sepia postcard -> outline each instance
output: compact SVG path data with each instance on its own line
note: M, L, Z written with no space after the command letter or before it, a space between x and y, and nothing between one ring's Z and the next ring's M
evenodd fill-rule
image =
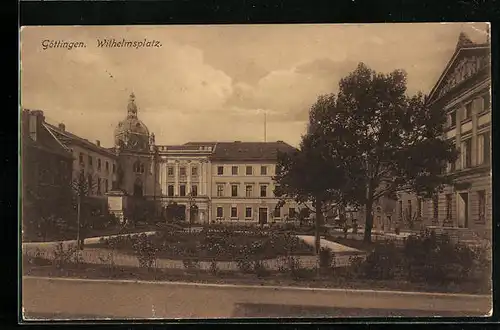
M207 319L383 317L467 317L492 315L491 49L488 23L392 24L89 26L32 26L20 28L20 178L22 195L20 225L22 240L21 314L24 321L156 319Z

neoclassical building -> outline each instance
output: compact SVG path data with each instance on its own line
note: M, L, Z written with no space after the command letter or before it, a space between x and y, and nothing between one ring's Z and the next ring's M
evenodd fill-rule
M405 213L417 213L417 219L425 225L462 233L473 232L484 237L490 237L492 228L491 153L491 77L490 43L480 44L473 42L462 32L458 40L455 52L429 95L428 104L434 111L444 111L448 117L443 138L453 141L460 154L456 162L448 164L445 175L450 176L454 182L431 200L418 199L415 195L400 191L398 198L397 216L401 219Z
M66 148L73 156L73 178L83 171L95 188L91 195L104 197L115 192L124 193L129 200L146 200L155 202L157 216L164 215L167 205L174 202L185 209L186 219L202 223L214 222L253 223L266 223L296 216L298 212L298 206L291 202L279 210L274 210L278 201L273 194L274 188L273 179L278 151L287 151L295 149L282 141L272 142L190 142L180 145L156 145L155 136L139 118L135 95L131 94L128 101L126 117L118 123L114 131L114 148L103 148L98 140L94 143L68 132L63 123L56 126L48 125L51 132Z

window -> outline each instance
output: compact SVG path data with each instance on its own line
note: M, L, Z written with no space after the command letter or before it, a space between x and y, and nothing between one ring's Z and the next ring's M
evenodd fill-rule
M104 180L105 192L106 193L107 193L109 189L109 181L110 180L106 179Z
M281 207L275 207L273 214L274 217L276 218L280 218L281 216Z
M217 218L222 218L223 216L223 208L221 207L217 207L217 211L216 214Z
M79 155L79 163L82 165L84 165L84 158L83 153L80 152Z
M451 161L453 162L450 162L449 166L450 172L454 172L456 169L456 161Z
M101 159L98 158L97 161L97 170L100 171L101 169Z
M106 172L109 172L109 163L107 160L105 163L105 168Z
M489 163L490 159L490 138L489 133L490 132L478 135L477 139L478 147L477 145L478 159L478 165Z
M424 204L423 199L419 198L417 201L417 214L419 218L423 218L423 214Z
M398 207L399 211L398 214L400 219L402 218L403 214L403 202L401 200L397 203L399 203Z
M449 220L452 218L452 196L451 194L447 194L446 197L446 219Z
M289 210L288 214L290 218L294 218L296 217L296 213L295 208L289 208Z
M252 175L253 173L253 167L251 166L246 166L246 175Z
M246 197L252 197L253 193L253 189L252 185L246 185Z
M97 195L101 195L101 178L97 178Z
M413 218L412 207L412 202L413 201L409 200L407 202L407 210L408 214L406 215L410 218Z
M433 219L436 223L438 220L438 210L439 210L438 206L439 199L437 194L433 196Z
M174 186L172 185L168 185L167 191L167 195L170 196L174 196Z
M481 222L485 222L486 206L486 195L484 190L477 192L478 198L478 204L479 212L478 220Z
M167 169L167 175L170 176L174 176L174 168L171 166L170 165Z
M222 166L218 166L217 169L217 174L219 175L223 175L224 173L224 167Z
M238 195L238 185L232 185L231 188L231 196L233 197L237 197Z
M138 160L134 163L133 167L133 171L136 173L144 173L144 164L143 164Z
M88 158L88 162L89 166L93 166L93 161L92 156L89 155Z
M247 218L251 218L252 216L252 208L250 207L246 207L245 212L245 217Z
M238 216L237 207L231 207L231 218L237 218Z
M198 174L198 166L194 165L196 166L192 166L191 169L191 175L193 176L197 176Z
M112 172L115 173L116 173L116 165L114 164L112 164Z
M182 176L186 176L186 167L183 166L179 168L179 175Z
M462 142L461 150L462 162L462 168L469 168L471 165L471 140L470 138Z
M191 188L191 194L192 196L196 196L198 195L197 192L198 194L197 189L197 185L192 185Z
M470 102L465 105L465 113L464 120L470 119L472 116L472 108L473 102Z
M220 184L218 184L217 187L217 196L219 197L223 197L224 195L224 185Z
M491 106L491 100L490 95L489 93L482 95L482 108L480 112L486 111L490 110Z
M184 185L180 185L180 196L186 196L186 186Z
M450 112L449 117L450 123L450 127L455 127L456 125L456 117L457 113L456 110L454 110Z
M93 193L93 180L91 175L89 173L87 177L88 185L88 191L89 195Z
M260 188L260 197L267 197L267 186L265 185L261 185Z
M267 166L261 166L261 175L267 175Z
M232 166L231 171L233 176L234 175L238 175L238 166Z

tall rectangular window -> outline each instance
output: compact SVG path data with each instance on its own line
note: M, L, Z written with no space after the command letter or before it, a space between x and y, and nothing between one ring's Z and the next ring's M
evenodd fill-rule
M485 133L484 133L477 136L477 149L478 165L485 164L489 163L490 159L490 139L489 132Z
M238 216L237 207L231 207L231 218L237 218Z
M246 197L252 197L253 195L253 189L252 185L246 185Z
M267 197L267 186L265 185L261 185L260 188L260 197Z
M112 172L115 173L116 173L116 164L113 163L112 166Z
M79 155L79 162L82 166L84 163L84 158L83 153L80 152Z
M423 199L419 198L417 201L417 215L419 218L423 218Z
M191 169L191 175L193 176L197 176L198 174L198 166L192 166Z
M462 141L461 148L461 154L462 164L462 168L469 168L471 165L471 140L469 137L469 139Z
M186 174L186 167L183 166L179 168L179 174L182 178L183 175L185 178Z
M238 166L233 166L231 167L232 175L238 175Z
M167 168L167 175L170 176L174 176L174 167L170 166Z
M261 166L261 175L267 175L267 166Z
M413 218L412 207L412 201L409 199L407 202L407 210L408 214L406 215L410 218Z
M470 102L465 105L465 113L464 120L470 119L472 116L472 110L473 102Z
M399 219L402 219L403 215L403 201L401 200L397 203L399 204L398 207L399 213L398 211Z
M291 207L289 209L288 215L290 218L294 218L296 217L296 213L295 208Z
M275 207L273 214L274 217L276 218L280 218L281 216L281 207Z
M100 171L101 169L101 160L99 157L97 160L97 170Z
M251 218L252 216L252 208L250 207L246 207L245 212L245 217L247 218Z
M491 106L491 100L490 95L491 94L487 93L482 96L482 107L481 112L485 111L490 110Z
M449 220L452 218L452 195L450 194L446 194L445 198L446 202L446 210L445 208L446 214L446 219Z
M458 111L454 110L449 113L449 117L450 127L454 127L456 126L457 118L457 112Z
M109 180L107 179L105 179L104 183L105 189L105 193L107 193L109 189Z
M109 172L109 163L107 160L105 163L105 168L106 172Z
M433 197L433 220L437 222L438 221L439 211L439 198L437 194L436 193Z
M222 218L223 216L223 207L218 206L216 210L217 210L216 213L217 218Z
M223 197L224 195L224 185L220 184L218 184L217 187L217 196L219 197Z
M167 192L167 196L174 196L174 185L168 185Z
M238 185L232 185L231 188L231 196L233 197L237 197L238 195Z
M195 197L198 196L198 192L197 185L192 185L191 188L191 195Z
M88 158L88 162L89 166L93 166L93 161L92 156L89 155Z
M97 180L97 195L101 195L101 178L98 177Z
M180 185L180 196L186 196L186 186L184 185Z
M485 222L486 210L486 194L484 190L482 190L477 192L478 200L478 221L481 222Z
M252 175L253 173L253 167L251 166L246 166L246 175Z
M224 173L224 167L222 166L218 166L217 169L217 174L219 175L223 175Z

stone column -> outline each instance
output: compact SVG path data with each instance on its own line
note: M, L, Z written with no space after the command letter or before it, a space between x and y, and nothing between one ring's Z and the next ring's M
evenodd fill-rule
M199 191L200 195L204 195L206 194L205 191L204 182L205 178L204 171L204 160L200 160L199 165L199 183L200 187Z
M187 179L186 186L186 194L192 193L191 192L191 168L192 164L191 161L189 161L187 162L186 171L187 172L186 175Z

